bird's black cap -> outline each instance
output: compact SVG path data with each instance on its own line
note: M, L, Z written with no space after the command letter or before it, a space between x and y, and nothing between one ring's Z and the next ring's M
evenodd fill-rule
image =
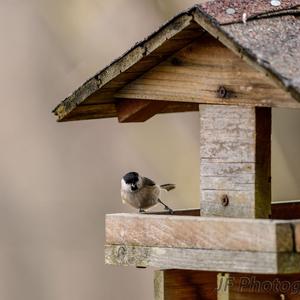
M127 174L123 176L124 181L128 184L132 184L137 182L139 179L139 174L136 172L131 172L127 173Z

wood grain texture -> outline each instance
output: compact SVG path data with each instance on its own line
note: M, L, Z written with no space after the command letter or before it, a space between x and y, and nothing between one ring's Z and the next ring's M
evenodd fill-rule
M102 111L102 103L106 103L107 101L114 102L114 93L119 89L131 81L135 79L156 65L163 61L168 57L184 47L201 35L203 31L196 23L192 22L192 16L185 14L181 14L174 18L172 22L161 27L159 31L137 44L123 55L115 60L109 65L89 79L78 88L68 97L63 101L53 110L54 114L58 116L59 121L66 121L80 119L89 119L89 113L82 114L82 108L78 108L83 104L88 105L95 104L99 104L97 112L92 114L93 119L98 113L99 117L105 115L105 111ZM77 111L80 113L78 117Z
M289 201L278 201L271 203L271 212L270 219L285 220L300 219L300 200L293 200ZM200 209L194 209L174 210L174 215L198 216L200 216ZM170 214L166 211L158 211L156 212L147 212L147 214L158 214L166 215ZM243 175L240 176L243 177Z
M278 300L282 299L289 300L300 300L300 278L298 274L254 274L232 273L222 273L202 271L180 270L160 270L155 272L154 277L155 295L154 300L180 300L184 299L191 300L195 299L208 300L251 300L255 299L262 300Z
M216 274L218 273L212 272L206 272L187 270L159 270L154 272L154 290L155 300L199 300L197 299L206 300L217 300L217 285Z
M203 35L198 40L185 47L174 55L117 91L114 96L118 98L158 100L192 102L201 103L264 106L283 107L300 108L300 104L287 93L275 85L265 74L250 66L221 43L210 35ZM222 98L218 93L219 87L225 87L227 92Z
M282 299L291 300L300 300L300 279L299 275L290 274L286 275L273 275L251 274L252 275L233 273L218 273L218 300L251 300L255 299L260 300L278 300Z
M283 274L300 273L300 253L294 253L257 252L239 251L213 250L178 248L146 247L138 246L116 245L105 245L105 261L107 264L127 266L154 267L164 269L174 269L197 270L208 271L231 272L251 273L272 274Z
M97 111L91 114L91 118L102 117L108 117L102 109L102 104L109 100L114 101L114 94L125 85L138 78L155 66L171 58L174 66L180 67L181 62L176 56L169 58L175 53L198 39L205 32L215 38L227 47L226 51L236 53L236 59L246 62L250 76L257 71L257 78L250 78L256 85L247 80L245 85L237 84L233 81L233 86L238 89L229 90L230 97L226 97L217 103L235 104L235 92L239 97L238 102L247 105L291 107L300 107L286 93L290 94L293 98L299 101L299 89L293 77L296 73L291 72L290 68L297 59L297 51L286 51L288 60L280 58L274 60L274 50L271 43L266 42L265 35L267 31L270 41L280 41L278 32L282 32L282 28L287 27L290 37L294 37L296 30L294 24L294 17L290 16L274 18L264 18L259 21L252 21L246 28L241 24L234 24L221 26L203 12L201 7L196 5L176 16L166 23L158 30L134 46L102 70L89 79L56 107L53 111L58 117L60 121L66 121L80 119L90 119L90 114L79 112L80 104L100 104ZM206 101L216 101L215 97L211 100L212 90L201 89L201 97L197 92L198 78L195 82L189 78L187 73L187 85L193 86L190 95L186 94L187 98L192 98L199 102L200 97ZM291 46L295 39L287 38L290 43L278 43L276 50L279 51L287 45ZM219 60L223 50L216 50L211 58L215 62ZM162 97L166 97L169 92L162 89L158 94ZM276 85L274 93L269 88L273 83ZM178 101L184 101L182 95L178 95ZM223 65L220 65L219 73L223 73ZM232 69L240 76L239 69ZM206 43L204 38L202 44L205 49ZM253 32L257 32L257 28L260 33L253 36ZM189 65L189 61L185 60L185 67ZM269 92L274 97L268 97ZM268 87L264 85L266 79ZM289 47L294 50L298 47ZM261 82L257 79L264 78ZM277 91L277 87L283 91ZM255 87L255 92L251 90ZM247 97L252 93L252 97ZM244 93L248 96L243 97Z
M206 249L223 250L248 251L277 252L289 252L293 251L293 234L291 223L287 221L259 220L227 218L213 218L186 216L133 214L123 213L121 214L110 214L106 215L106 244L121 244L135 246L164 247Z
M299 252L300 252L300 219L299 221L295 221L293 226L294 226L295 242L296 251Z
M179 209L173 210L173 215L184 216L200 216L200 209L194 208L195 209L191 208L192 209ZM149 211L144 214L146 215L169 215L169 212L165 210L161 211Z
M70 121L90 119L107 118L116 117L118 114L116 105L113 101L109 103L93 104L83 104L78 106L75 110L71 112L65 117L64 117L63 121ZM172 102L168 102L164 101L164 104L158 112L159 113L172 113L185 112L198 111L200 106L196 103ZM154 104L153 101L150 103Z
M162 101L155 101L155 102L147 100L119 99L116 104L116 109L119 122L123 123L126 122L143 122L149 119L155 115L161 113L179 112L192 111L197 111L199 108L192 103L186 103L182 102L180 103L176 102Z
M271 212L270 154L271 150L270 144L271 132L271 112L269 108L253 108L237 106L211 105L199 105L200 119L200 184L201 198L200 203L201 215L206 216L219 216L253 218L268 218ZM222 198L226 195L230 201L227 206L222 205Z
M121 100L117 102L116 106L118 119L120 123L125 122L143 122L149 119L158 113L162 110L167 106L167 102L159 101L155 103L153 101L145 100L134 100L129 99L125 100Z

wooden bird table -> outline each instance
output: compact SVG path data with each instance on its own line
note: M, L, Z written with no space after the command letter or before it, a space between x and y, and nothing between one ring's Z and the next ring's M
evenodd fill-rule
M53 110L60 122L67 121L117 117L120 122L142 122L160 113L199 111L200 121L200 209L176 211L174 215L158 214L111 214L106 216L106 264L142 267L156 267L154 283L156 300L169 299L223 299L282 299L300 299L300 242L300 202L271 203L271 107L300 109L300 18L300 0L282 1L241 0L225 1L218 0L196 5L176 16L85 82Z
M300 273L300 221L290 219L300 217L299 202L271 204L270 146L271 130L271 108L262 108L220 105L200 105L200 187L201 193L200 210L177 211L175 215L157 214L112 214L106 216L106 263L110 264L143 267L152 266L162 270L155 272L155 299L254 299L277 299L288 296L288 299L300 299L292 287L298 285L296 273ZM286 287L288 281L290 288Z

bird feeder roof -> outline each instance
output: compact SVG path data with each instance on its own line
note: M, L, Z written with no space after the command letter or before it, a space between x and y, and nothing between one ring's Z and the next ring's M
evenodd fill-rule
M145 39L135 45L125 53L85 82L55 108L53 112L58 116L58 121L64 121L113 117L117 115L115 94L126 85L139 77L197 39L201 39L205 32L218 40L248 64L254 67L257 71L266 74L275 84L288 93L294 99L300 102L300 0L258 0L254 1L240 0L209 1L201 5L196 5L178 14Z

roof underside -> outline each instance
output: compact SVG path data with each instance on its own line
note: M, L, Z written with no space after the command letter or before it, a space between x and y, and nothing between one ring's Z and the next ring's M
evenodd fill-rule
M299 12L300 0L289 0L279 6L272 6L269 1L224 0L208 2L202 6L196 5L176 16L144 40L138 43L124 54L87 81L53 110L59 121L113 117L117 116L114 94L120 89L198 38L206 31L219 40L226 46L237 54L244 60L259 70L267 74L280 87L290 93L292 97L300 102L300 23ZM234 9L234 14L225 13L228 8ZM242 23L242 19L247 20L246 24Z

